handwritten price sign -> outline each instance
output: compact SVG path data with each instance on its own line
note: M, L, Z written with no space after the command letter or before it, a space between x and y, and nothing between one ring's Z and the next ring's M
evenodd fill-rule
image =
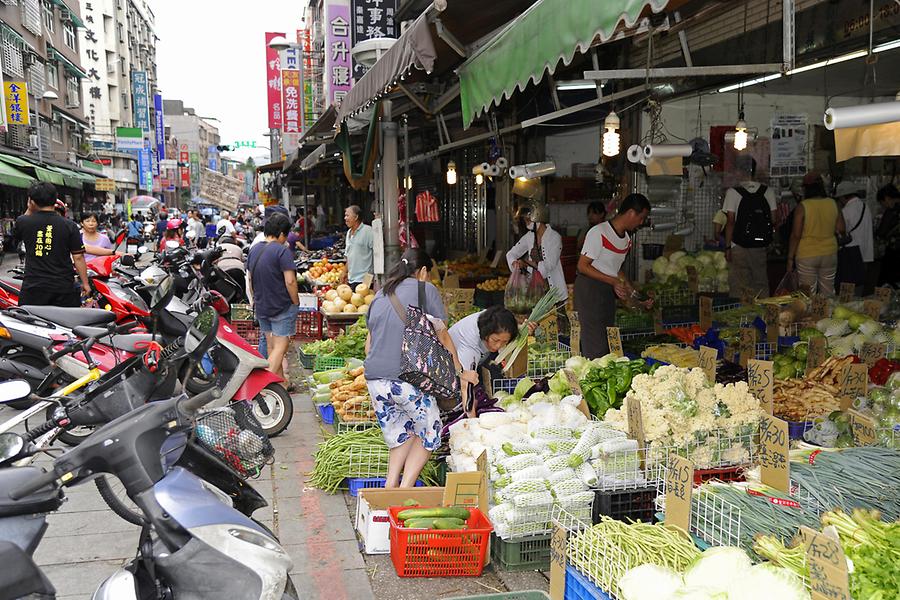
M774 363L771 361L757 360L749 360L747 366L748 384L750 391L760 402L765 409L767 413L772 414L773 410L774 382Z
M818 320L826 317L828 312L827 299L820 295L813 295L811 302L811 306L810 313Z
M860 358L866 366L870 368L879 360L885 356L886 350L885 344L881 343L865 342L862 347L860 354Z
M849 283L841 283L840 287L839 300L842 304L851 302L855 294L855 284Z
M714 384L716 380L717 350L706 346L699 346L699 364L701 369L703 369L710 383Z
M668 463L668 467L665 480L666 484L666 504L665 523L675 525L686 531L690 531L691 502L694 465L688 460L675 454L670 454Z
M749 360L753 358L755 354L756 342L756 329L752 327L741 327L739 344L740 360L741 366L746 367Z
M847 411L850 417L852 435L854 442L857 446L865 446L874 444L877 440L876 431L876 425L873 419L862 413L853 409Z
M867 394L868 374L867 368L865 364L851 364L846 367L844 373L844 380L841 388L842 392L842 409L848 408L856 398Z
M836 534L832 535L818 532L801 525L800 533L806 548L806 562L810 572L810 585L813 599L820 600L851 600L849 589L847 562L842 548Z
M787 422L767 414L761 421L760 432L759 462L761 467L761 479L762 483L785 493L789 492L789 479L788 449L789 440Z
M619 327L607 327L607 335L609 348L609 352L614 355L619 357L623 357L623 351Z

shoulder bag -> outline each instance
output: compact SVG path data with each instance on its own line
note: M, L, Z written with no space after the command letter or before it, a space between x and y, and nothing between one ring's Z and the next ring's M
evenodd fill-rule
M425 393L435 397L441 410L450 410L458 404L460 391L458 379L451 354L441 343L432 324L427 317L424 281L418 283L418 306L409 305L405 310L395 294L390 294L389 298L397 315L404 324L404 331L402 341L400 379L413 385Z

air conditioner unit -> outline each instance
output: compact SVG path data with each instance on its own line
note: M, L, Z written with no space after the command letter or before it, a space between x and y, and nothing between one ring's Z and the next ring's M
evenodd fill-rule
M36 134L29 134L29 147L34 148L36 148L35 149L39 147L38 139L38 135Z
M23 61L25 66L27 67L35 65L38 61L37 60L37 55L29 52L25 52L23 56Z

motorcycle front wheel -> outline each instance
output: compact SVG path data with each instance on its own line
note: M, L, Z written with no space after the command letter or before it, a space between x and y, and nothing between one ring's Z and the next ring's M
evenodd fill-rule
M291 397L285 388L280 383L269 383L252 401L252 411L254 416L259 422L266 434L270 437L275 437L284 431L288 426L293 416L293 405Z

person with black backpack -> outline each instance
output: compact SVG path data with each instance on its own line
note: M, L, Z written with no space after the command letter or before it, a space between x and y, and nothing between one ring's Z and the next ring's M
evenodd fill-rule
M767 249L773 239L776 205L776 197L774 191L766 186L754 181L756 162L751 156L739 156L735 166L744 179L741 183L726 192L723 207L727 217L725 232L725 255L729 265L729 284L731 296L739 297L743 292L755 296L766 297L770 294L767 269Z

